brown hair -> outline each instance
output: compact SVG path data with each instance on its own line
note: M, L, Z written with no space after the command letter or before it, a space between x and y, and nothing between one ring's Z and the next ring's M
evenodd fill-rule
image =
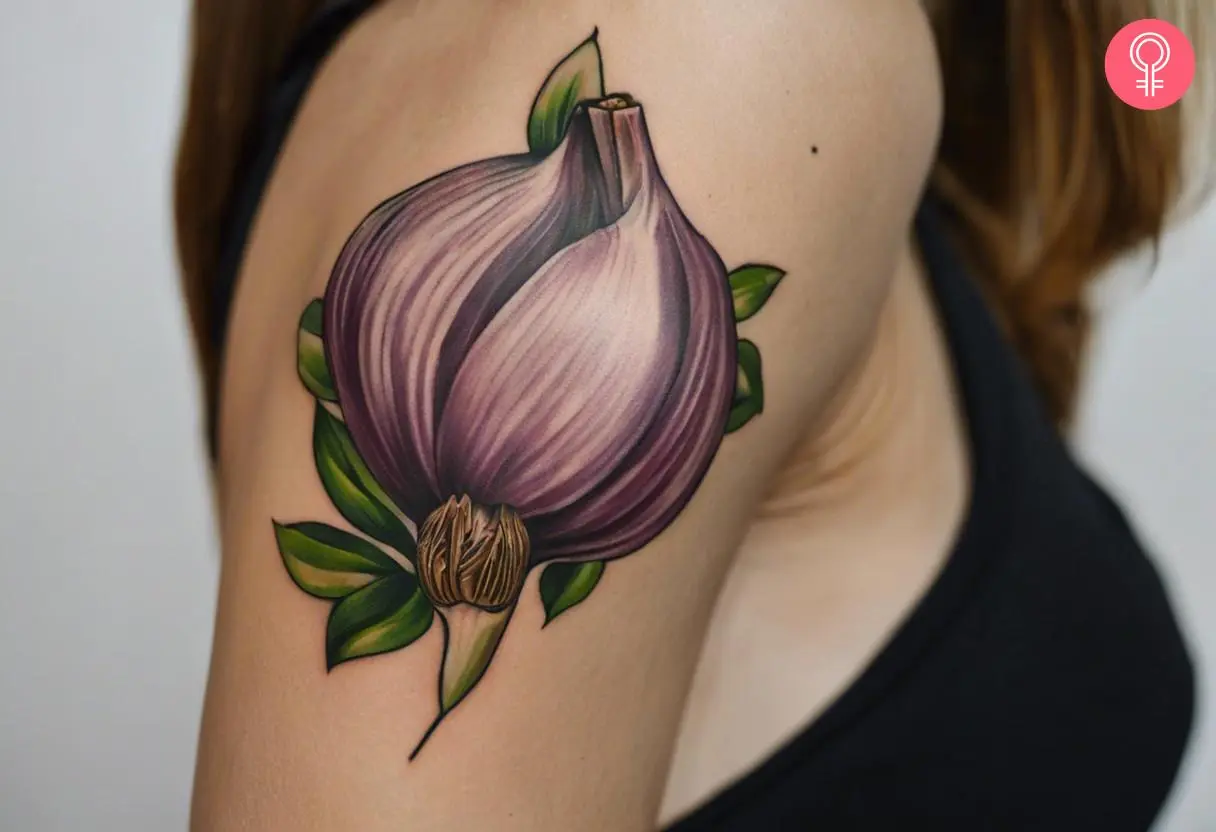
M1090 320L1083 293L1091 279L1121 253L1159 237L1179 192L1184 148L1180 107L1144 112L1123 104L1107 87L1103 66L1106 45L1125 23L1153 16L1156 4L1144 0L1008 0L1004 3L957 1L930 4L944 73L945 107L943 133L933 185L954 210L958 234L1011 340L1023 357L1052 415L1063 424L1071 414Z
M1184 139L1179 106L1147 113L1122 104L1107 88L1102 69L1105 46L1124 23L1161 13L1168 0L930 0L928 4L940 49L945 87L945 127L933 186L952 208L958 237L1010 337L1025 360L1053 416L1065 422L1075 396L1088 319L1083 296L1086 284L1121 252L1158 238L1179 191ZM176 170L176 219L185 290L209 401L214 402L219 368L216 346L207 340L213 321L209 287L215 278L222 226L236 187L253 120L292 41L325 0L262 0L250 3L194 1L191 81Z
M253 2L228 2L224 0L194 0L191 31L191 61L185 118L178 149L175 177L175 218L184 292L200 363L207 403L212 407L218 395L219 351L211 339L216 311L212 303L212 285L216 280L225 221L243 169L253 124L289 50L309 20L324 6L326 0L257 0Z

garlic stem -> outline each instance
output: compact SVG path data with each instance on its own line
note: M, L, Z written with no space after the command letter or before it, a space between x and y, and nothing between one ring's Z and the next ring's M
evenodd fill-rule
M587 113L608 192L607 197L610 216L618 216L631 205L653 172L649 168L651 155L642 108L625 93L604 99L588 109Z
M410 756L410 760L414 759L443 719L463 700L483 676L499 644L516 604L502 610L489 612L469 604L458 604L450 607L438 607L437 611L443 624L445 642L443 660L439 680L439 713Z

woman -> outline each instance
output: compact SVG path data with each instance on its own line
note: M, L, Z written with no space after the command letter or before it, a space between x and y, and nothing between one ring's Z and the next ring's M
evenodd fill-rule
M211 407L225 561L194 802L196 829L1136 829L1147 829L1169 791L1191 724L1192 670L1161 584L1115 504L1075 466L1058 435L1070 414L1086 332L1085 285L1116 256L1158 236L1185 183L1187 106L1140 113L1110 95L1099 63L1107 42L1124 23L1201 4L1125 1L659 3L292 0L239 5L197 0L189 109L179 157L177 207L185 280ZM1198 39L1199 20L1175 18Z

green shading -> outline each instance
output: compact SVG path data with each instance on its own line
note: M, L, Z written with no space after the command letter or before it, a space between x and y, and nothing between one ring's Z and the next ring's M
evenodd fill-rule
M582 563L555 563L546 567L542 573L539 584L546 625L564 612L584 601L596 587L605 569L605 564L602 560Z
M762 308L786 273L782 270L768 265L749 264L732 271L728 276L731 288L736 321L741 322L750 318Z
M350 594L333 606L328 622L326 636L326 651L327 667L331 670L339 664L353 659L390 652L407 646L423 635L430 628L434 614L433 607L413 575L402 570L381 578Z
M298 373L302 382L312 395L321 400L329 402L337 401L336 391L326 361L322 336L322 301L318 299L312 301L306 308L301 317L298 332L297 347Z
M601 99L605 97L601 56L595 31L591 36L565 57L550 73L536 96L528 119L527 130L529 149L534 154L544 156L552 152L564 139L570 119L579 103L589 99Z
M304 591L318 598L332 599L343 598L379 577L396 574L402 567L374 545L352 534L322 523L307 522L288 525L274 524L275 535L284 564L295 583Z
M756 416L763 412L764 404L764 393L760 352L754 343L745 339L740 339L738 343L738 366L737 385L731 410L725 432L729 434L741 428Z
M394 548L412 562L415 555L415 541L389 497L375 480L356 450L344 424L318 403L315 416L313 440L316 466L321 480L333 504L346 519L364 533Z

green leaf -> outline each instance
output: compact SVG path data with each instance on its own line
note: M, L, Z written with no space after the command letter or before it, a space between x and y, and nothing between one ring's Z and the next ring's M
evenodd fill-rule
M305 309L301 317L298 332L298 374L305 387L318 399L331 402L336 401L337 397L325 357L322 330L323 304L320 299L315 299Z
M597 40L598 30L565 57L551 72L537 94L528 119L527 131L529 147L532 153L543 156L551 153L564 139L570 118L579 103L589 99L605 98L602 59Z
M323 318L323 300L317 297L307 305L300 319L300 329L318 337L322 336Z
M344 424L318 403L315 416L313 440L316 466L321 480L333 504L346 519L364 533L392 547L413 562L415 551L415 541L403 522L392 501L373 477L356 450Z
M370 583L377 578L402 571L400 565L374 545L357 536L325 524L312 522L283 525L276 522L274 526L277 543L286 568L294 581L302 590L318 598L332 599L341 598Z
M742 322L756 314L763 306L786 273L781 269L767 265L749 264L732 271L728 276L732 292L736 322Z
M582 563L553 563L543 570L539 583L542 601L546 616L545 625L549 623L562 613L585 600L597 585L604 571L605 564L602 560Z
M407 646L423 635L430 628L434 614L433 607L413 575L407 572L400 571L392 575L381 578L350 594L334 605L328 621L326 637L327 668L331 670L339 664L354 659L394 651Z
M729 434L741 428L757 415L763 412L764 398L761 358L759 351L754 342L741 338L738 343L738 367L737 384L732 407L725 432Z

